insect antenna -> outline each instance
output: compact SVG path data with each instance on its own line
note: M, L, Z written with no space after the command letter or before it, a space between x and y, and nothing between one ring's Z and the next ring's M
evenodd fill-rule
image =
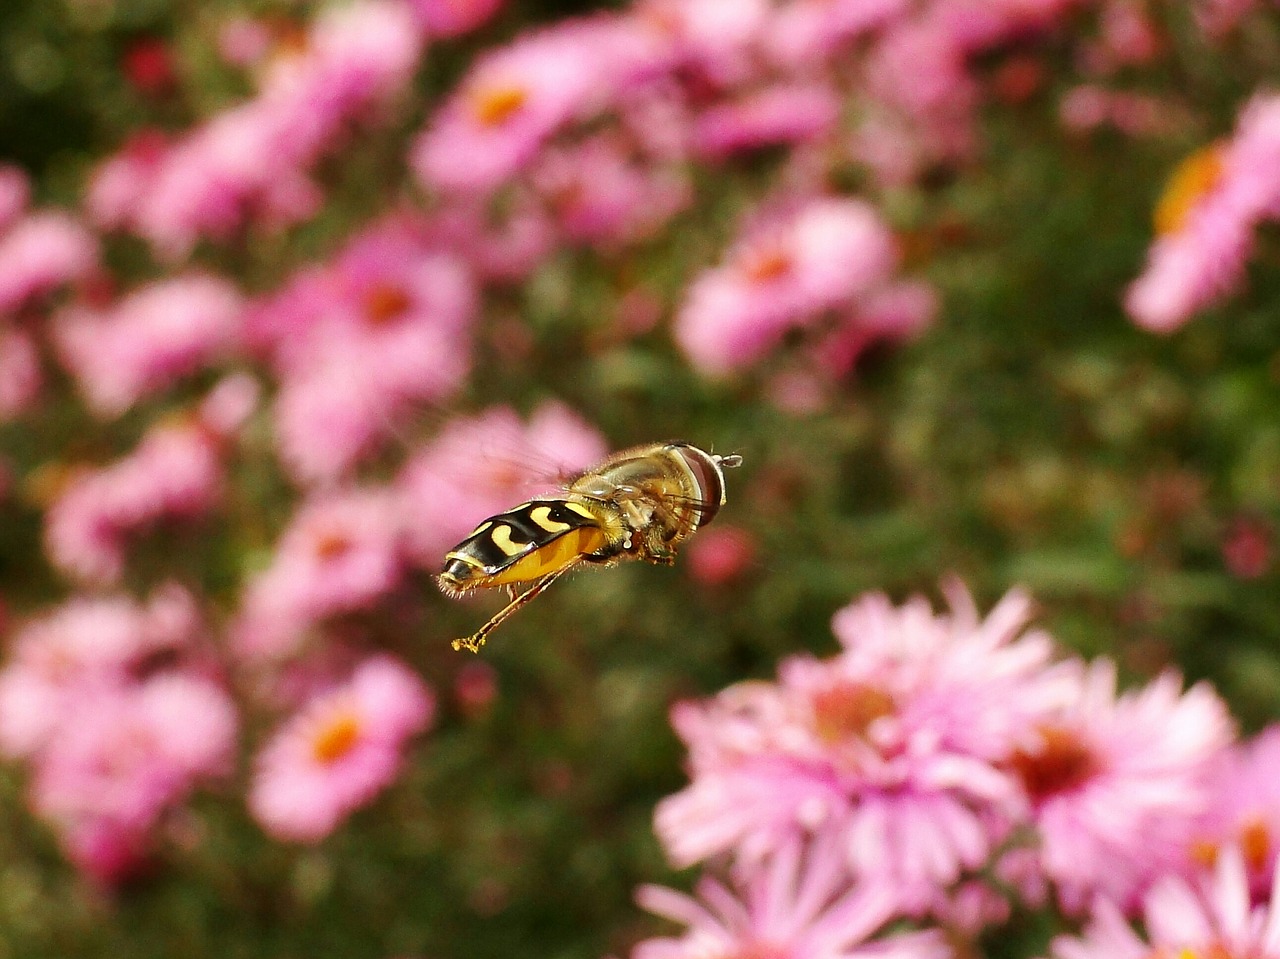
M456 651L467 650L477 654L491 632L520 608L538 596L558 578L581 562L579 558L540 578L528 590L512 599L510 603L496 614L471 636L453 640L451 646Z

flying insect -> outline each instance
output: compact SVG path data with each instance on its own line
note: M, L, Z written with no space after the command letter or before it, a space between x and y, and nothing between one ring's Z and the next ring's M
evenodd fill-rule
M712 454L684 441L637 446L614 454L603 462L571 479L557 492L525 502L483 521L445 557L437 582L443 593L454 597L480 590L505 586L512 600L471 636L453 641L453 649L478 652L492 631L568 571L585 565L610 566L633 559L660 565L673 565L680 544L713 519L726 500L723 469L740 466L742 456ZM524 593L515 590L529 583Z

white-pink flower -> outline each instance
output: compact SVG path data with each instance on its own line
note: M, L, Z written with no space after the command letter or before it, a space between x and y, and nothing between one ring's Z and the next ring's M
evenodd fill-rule
M946 959L952 953L938 930L873 937L897 913L894 889L877 883L852 883L835 844L791 842L748 870L739 870L730 888L707 876L697 884L697 899L663 887L644 886L636 894L642 907L686 927L682 936L647 940L635 946L631 959L716 959L732 957L768 957L772 959L852 959L863 956L881 959Z
M348 682L313 698L277 731L256 757L248 801L251 813L271 836L289 841L316 842L331 833L352 811L368 803L396 777L401 765L401 753L406 740L429 726L435 705L431 692L412 671L388 656L376 656L359 665Z

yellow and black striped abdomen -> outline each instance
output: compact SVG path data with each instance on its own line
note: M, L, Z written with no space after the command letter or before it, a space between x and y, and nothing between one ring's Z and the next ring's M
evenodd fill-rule
M583 555L595 553L606 545L608 538L599 521L591 510L577 502L562 500L534 500L487 519L445 557L445 564L438 580L447 592L460 592L475 588L513 584L530 581L562 567Z

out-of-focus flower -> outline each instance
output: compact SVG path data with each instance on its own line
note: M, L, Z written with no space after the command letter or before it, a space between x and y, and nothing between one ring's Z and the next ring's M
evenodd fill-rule
M800 72L810 69L814 63L828 60L847 51L851 43L865 38L874 31L892 24L909 11L910 4L902 0L832 0L816 3L805 0L791 0L774 11L761 42L771 59L790 71Z
M968 871L984 865L1022 809L1019 788L1006 763L1028 730L1070 691L1049 663L1053 645L1043 632L1021 633L1031 606L1026 596L1011 593L982 621L961 586L948 586L953 614L937 616L921 598L895 609L883 596L868 596L837 614L832 627L845 649L831 661L798 656L781 664L778 684L749 683L729 688L707 704L678 704L672 722L690 749L691 785L658 805L656 829L672 861L682 866L727 851L747 863L781 846L797 833L827 831L857 878L890 885L905 909L935 909L944 891Z
M185 257L200 237L226 240L252 219L268 226L288 225L310 216L320 205L320 192L307 176L308 168L343 135L349 122L365 119L406 86L420 57L424 37L409 8L389 0L362 0L324 10L310 27L300 49L281 53L264 72L258 97L220 113L163 149L128 152L99 171L89 203L100 222L131 228L150 241L157 254L173 259Z
M1100 894L1126 908L1134 904L1156 876L1180 869L1194 833L1194 825L1210 801L1209 773L1233 738L1234 728L1225 705L1206 684L1182 692L1180 678L1168 672L1141 689L1117 695L1115 665L1102 658L1085 667L1079 664L1075 696L1030 725L1034 738L1018 751L1011 764L1027 795L1039 844L1041 870L1054 884L1064 909L1080 913Z
M367 803L395 778L401 765L401 751L405 740L429 726L434 710L434 698L416 674L388 656L378 656L365 661L355 670L349 682L316 696L285 724L259 752L248 798L250 811L267 832L279 839L315 843L332 832L351 812Z
M124 76L136 91L148 97L160 97L173 92L178 79L172 50L169 43L159 38L138 38L129 44L124 51L121 65Z
M0 231L6 230L26 211L30 198L30 179L20 167L0 163Z
M731 250L724 264L704 273L692 285L676 320L675 336L682 349L699 368L708 373L725 373L756 361L777 344L787 330L810 325L830 311L851 308L857 299L885 280L896 265L897 255L892 235L869 206L853 199L824 198L810 201L787 217L769 219L753 228Z
M73 707L78 716L92 716L92 721L66 722L38 759L31 791L32 808L55 825L70 858L93 878L109 883L123 877L146 851L148 835L164 811L183 800L200 780L229 772L237 725L236 710L225 692L210 681L168 671L133 685L84 691Z
M1269 523L1258 518L1243 516L1232 521L1225 532L1221 545L1224 563L1231 574L1239 579L1255 579L1263 575L1272 565L1274 546L1274 533Z
M433 570L440 564L444 553L479 522L555 485L556 479L586 468L603 459L608 449L600 433L562 404L548 403L536 409L526 426L509 408L494 408L476 417L454 421L406 464L397 482L403 498L401 510L409 525L409 546L417 560Z
M302 641L308 628L332 616L365 608L396 586L402 572L401 523L394 496L384 489L365 489L320 493L302 505L279 540L271 564L248 582L235 634L240 651L254 656L279 657L294 651Z
M443 399L461 384L469 367L469 331L477 303L472 275L454 255L426 246L409 224L393 221L375 226L353 240L332 265L306 270L250 317L250 334L257 346L270 354L281 380L274 413L282 459L303 480L335 480L394 429L414 403Z
M218 52L227 63L242 68L253 66L262 62L271 50L274 38L272 27L266 20L242 15L235 15L224 22L218 30L217 39Z
M200 404L197 415L201 425L215 436L223 440L229 440L235 436L257 408L261 397L261 388L258 380L248 373L231 373L221 379L209 392Z
M191 274L157 281L132 293L115 306L102 312L79 306L69 308L56 319L55 336L62 360L74 374L91 407L102 417L120 416L142 398L209 364L226 358L240 343L243 299L231 282L210 275Z
M689 179L673 167L664 168L627 156L625 145L610 137L600 136L561 150L549 149L530 177L536 189L545 197L559 227L569 241L577 243L621 244L649 237L689 204L691 193Z
M431 189L480 193L493 189L526 167L552 135L572 121L588 119L604 108L627 77L626 65L615 58L624 21L611 18L572 21L520 37L509 45L480 58L416 143L410 160L423 184Z
M39 211L27 215L16 222L0 237L0 313L12 312L27 302L60 286L85 278L98 265L98 247L96 241L80 222L65 213L54 211Z
M723 586L738 580L748 571L755 562L757 550L756 542L753 536L741 528L718 524L699 533L686 548L686 563L690 576L698 583L708 586Z
M896 905L891 887L872 883L851 884L836 844L814 842L806 845L792 841L749 870L740 871L730 889L708 876L699 881L696 898L663 887L645 886L636 895L643 908L687 927L682 936L649 940L636 945L631 959L703 959L707 957L769 957L773 959L854 959L861 956L889 959L946 959L951 953L942 935L937 930L872 937L895 915Z
M216 438L196 423L153 426L134 451L112 465L76 475L49 509L45 518L45 547L54 566L84 582L111 584L120 581L129 537L164 519L189 519L206 514L222 498L223 470Z
M85 715L77 704L82 695L97 688L113 688L128 684L134 671L149 658L189 646L200 625L194 598L182 587L170 583L155 590L145 606L124 597L77 597L44 613L20 628L12 640L10 657L0 675L0 750L9 758L27 757L44 748L62 725Z
M1276 218L1280 189L1273 174L1280 161L1280 96L1255 98L1243 111L1231 141L1206 147L1187 158L1173 174L1155 212L1156 239L1149 252L1145 272L1127 289L1124 307L1139 325L1156 332L1170 332L1182 326L1192 315L1229 291L1241 278L1243 267L1253 248L1254 231L1262 220Z
M95 168L85 192L84 207L92 223L101 229L117 229L129 226L135 213L164 163L170 146L168 138L161 130L144 128L132 134L116 154Z
M504 0L410 0L410 4L422 22L429 37L440 39L456 37L475 30L490 20L503 5Z
M1194 885L1178 876L1165 876L1144 896L1142 912L1145 934L1138 934L1121 908L1106 898L1096 904L1083 937L1055 937L1051 950L1056 959L1144 959L1151 956L1213 956L1225 959L1275 959L1280 956L1280 882L1273 884L1267 904L1256 908L1252 905L1248 881L1239 851L1233 848L1224 851L1210 880Z
M848 375L867 348L879 343L912 340L932 324L938 310L938 297L933 288L922 282L904 281L890 284L866 297L825 336L816 343L813 349L814 363L833 377Z
M827 84L810 82L773 85L747 94L737 99L712 106L698 116L692 133L694 149L705 158L715 161L734 153L768 147L806 143L823 138L833 131L839 114L840 100L835 90Z
M38 351L32 338L25 330L6 329L0 328L0 422L15 418L27 410L34 402L39 392L43 378Z
M1280 849L1280 726L1272 725L1247 742L1236 745L1222 757L1211 778L1211 799L1196 826L1190 853L1197 866L1213 866L1225 848L1238 848L1255 897L1269 894L1276 871L1277 853Z
M463 713L470 717L481 716L489 710L499 694L498 674L492 666L482 660L468 661L459 669L454 681L454 695L459 707Z

